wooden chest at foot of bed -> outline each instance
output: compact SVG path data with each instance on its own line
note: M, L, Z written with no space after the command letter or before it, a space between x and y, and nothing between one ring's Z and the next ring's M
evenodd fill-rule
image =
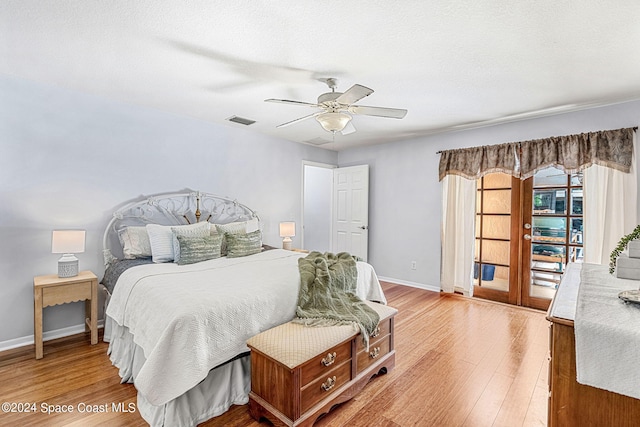
M251 391L249 395L249 409L252 417L259 421L263 416L277 426L311 426L319 416L330 411L334 405L347 401L359 393L374 376L391 370L395 365L394 334L394 317L397 312L394 308L379 304L367 302L381 316L379 326L370 338L369 350L367 350L360 335L351 325L324 327L309 327L290 322L271 329L253 337L247 343L251 350Z

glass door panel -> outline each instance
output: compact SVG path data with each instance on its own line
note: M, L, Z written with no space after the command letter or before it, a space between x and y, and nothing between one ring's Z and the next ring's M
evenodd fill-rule
M482 224L483 236L487 238L510 240L511 223L511 219L510 216L496 215L482 215Z
M498 189L511 188L512 184L512 177L509 175L501 173L492 173L494 174L489 174L484 177L483 188L486 189Z
M483 212L485 214L511 214L511 190L488 190L484 190Z
M566 238L566 218L534 216L532 226L532 238L533 242L541 242L564 243Z

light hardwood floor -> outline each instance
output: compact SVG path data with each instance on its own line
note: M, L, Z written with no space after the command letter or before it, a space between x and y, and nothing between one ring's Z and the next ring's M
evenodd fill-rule
M396 368L388 374L377 377L355 398L341 405L316 423L316 427L353 426L541 426L546 425L547 388L548 322L544 319L546 313L457 296L446 296L409 287L382 283L389 303L400 310L396 318ZM106 354L107 344L89 345L90 335L86 334L45 342L43 359L35 361L33 345L0 353L0 402L36 403L36 413L7 413L0 411L0 425L41 426L146 426L138 412L120 413L112 411L112 403L135 406L136 392L132 385L120 384L116 368L112 366ZM232 407L227 413L201 425L208 426L269 426L268 422L257 423L249 415L246 405ZM42 403L52 405L72 405L74 413L42 414ZM108 413L78 413L79 404L107 405Z

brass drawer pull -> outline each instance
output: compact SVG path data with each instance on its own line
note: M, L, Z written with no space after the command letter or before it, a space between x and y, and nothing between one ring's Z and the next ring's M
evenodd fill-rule
M371 358L374 359L378 357L380 353L380 347L375 347L374 350L369 353Z
M322 364L326 367L330 366L331 365L335 362L336 358L336 352L332 352L334 353L328 353L321 361Z
M321 383L321 387L324 391L328 391L330 390L335 386L336 382L336 376L332 376L334 377L328 378L322 385Z
M380 331L381 331L380 327L378 326L373 332L370 336L370 337L374 338L380 335Z

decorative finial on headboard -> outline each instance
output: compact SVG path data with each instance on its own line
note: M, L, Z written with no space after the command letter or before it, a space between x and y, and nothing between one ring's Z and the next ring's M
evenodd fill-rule
M195 214L196 218L196 222L199 222L201 214L199 207L200 207L200 192L197 192L196 197L196 209Z
M199 191L195 193L191 193L191 197L195 195L196 199L196 209L195 214L197 224L200 220L201 215L200 206L200 199L201 195ZM187 221L188 224L191 224L191 222L186 214L182 214L183 218ZM207 218L207 222L208 220L210 218Z

